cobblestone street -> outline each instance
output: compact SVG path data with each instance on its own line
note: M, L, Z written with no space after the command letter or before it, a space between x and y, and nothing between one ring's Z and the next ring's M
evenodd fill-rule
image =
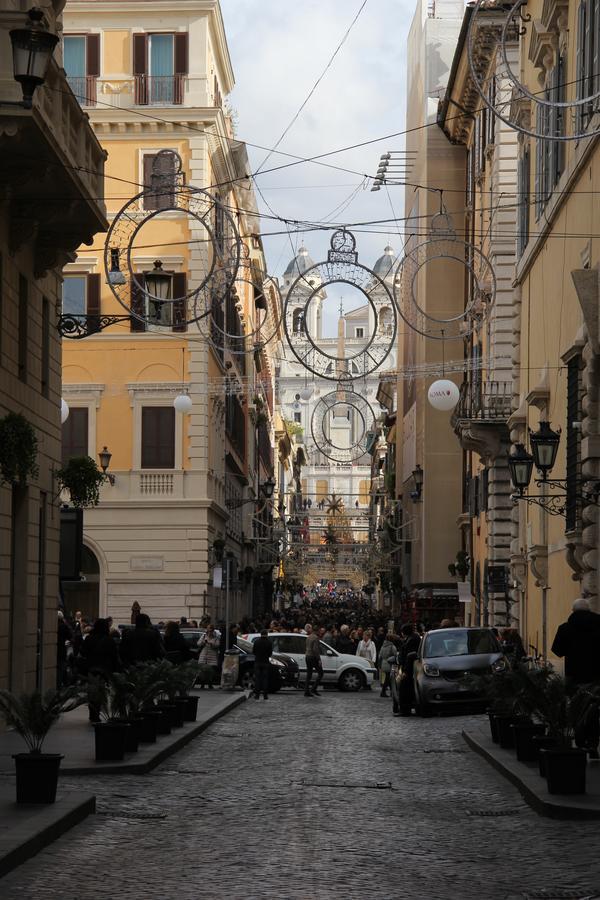
M525 897L588 897L600 895L600 864L597 823L559 822L539 817L524 804L519 793L467 748L459 732L472 720L459 716L423 720L392 718L389 704L374 692L355 695L327 692L319 699L281 694L259 703L251 700L241 705L180 753L147 776L64 779L62 785L96 792L99 812L0 882L2 900L115 900L210 900L251 898L255 900L349 900L379 897L418 900L501 900Z

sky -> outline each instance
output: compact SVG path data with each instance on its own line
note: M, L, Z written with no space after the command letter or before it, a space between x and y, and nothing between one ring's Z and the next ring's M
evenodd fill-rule
M272 148L318 79L361 5L362 0L220 0L236 82L229 101L237 116L236 136L245 141ZM347 39L301 115L281 143L280 150L306 157L402 131L405 117L406 42L416 0L369 0ZM400 186L373 192L361 188L362 173L375 174L381 153L403 149L403 138L397 137L327 158L327 162L354 170L351 174L311 163L256 176L268 204L276 214L290 219L347 223L403 216L403 198ZM312 232L301 238L295 235L265 236L270 231L286 230L280 223L263 220L262 227L269 274L280 276L303 239L314 262L325 260L330 238L326 232ZM401 246L397 225L388 225L380 235L356 233L359 261L371 267L389 241L398 253ZM262 164L267 152L247 147L253 172ZM265 169L291 161L276 152L264 164ZM270 212L258 196L261 212Z

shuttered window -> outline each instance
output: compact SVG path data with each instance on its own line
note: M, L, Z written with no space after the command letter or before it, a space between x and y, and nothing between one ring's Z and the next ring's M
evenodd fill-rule
M147 406L142 408L141 464L141 468L166 469L173 469L175 465L175 410L173 406L165 407Z
M145 296L141 286L145 284L145 274L137 272L131 282L131 306L130 331L135 332L146 332L148 324L171 326L174 332L187 332L187 278L186 273L167 273L172 275L172 298L180 298L173 302L159 303Z
M566 446L566 531L572 531L576 529L579 517L578 488L580 470L581 432L578 424L581 420L581 357L577 355L570 359L567 366L567 423Z
M171 154L160 155L156 154L143 154L143 179L144 185L143 208L147 210L161 210L173 207L175 199L176 175L176 157Z
M587 97L591 97L600 91L600 0L581 0L577 10L576 78L576 96L579 101ZM581 104L577 107L575 120L576 130L580 132L584 130L593 114L600 106L597 100Z
M135 77L135 103L139 105L182 105L184 98L184 83L189 67L189 41L188 34L184 32L176 33L159 33L153 34L137 33L133 35L133 73Z
M29 317L29 288L27 279L20 274L19 279L18 310L18 377L21 381L26 382L28 374L28 339Z
M88 429L88 411L87 407L71 407L66 421L62 426L62 462L65 466L71 458L85 456L89 455Z
M527 246L529 239L530 186L530 164L529 145L526 145L523 150L518 162L518 209L517 252L520 257Z
M88 34L86 35L68 35L64 36L63 52L64 66L70 86L81 105L95 105L97 97L96 90L96 80L100 74L100 34Z

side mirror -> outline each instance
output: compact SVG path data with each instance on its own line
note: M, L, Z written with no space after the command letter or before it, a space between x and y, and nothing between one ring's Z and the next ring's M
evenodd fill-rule
M334 655L333 651L332 650L328 650L327 649L326 654L329 657L333 657Z

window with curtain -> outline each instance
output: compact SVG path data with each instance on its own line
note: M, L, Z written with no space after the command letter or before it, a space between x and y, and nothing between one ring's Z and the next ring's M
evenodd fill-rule
M100 34L88 34L86 35L65 35L63 43L64 66L70 86L81 105L96 105L96 80L100 73Z
M149 36L148 43L148 57L150 81L149 86L149 104L174 103L174 34L154 34Z
M65 466L71 458L85 456L89 455L88 429L88 411L87 407L76 407L70 406L69 415L66 421L62 426L62 462Z
M64 279L62 291L62 310L63 314L68 315L85 316L87 312L87 279L85 275L79 276L69 276Z

